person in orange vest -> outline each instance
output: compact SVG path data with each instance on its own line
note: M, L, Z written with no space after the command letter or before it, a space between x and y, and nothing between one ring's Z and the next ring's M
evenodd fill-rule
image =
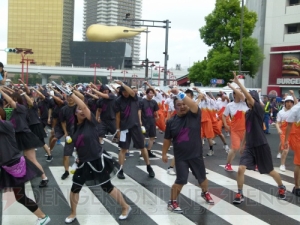
M267 134L270 134L269 129L270 118L271 106L269 99L269 97L268 96L264 96L264 101L263 99L264 107L264 122L266 129L264 132Z

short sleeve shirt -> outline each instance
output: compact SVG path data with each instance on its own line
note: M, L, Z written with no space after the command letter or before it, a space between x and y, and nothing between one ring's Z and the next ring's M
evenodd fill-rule
M255 101L254 105L252 109L253 110L248 110L246 113L246 148L252 148L267 144L267 140L263 129L264 109L261 105L260 103Z
M295 123L298 128L300 125L300 102L298 103L292 107L290 114L287 119L287 122L290 123Z
M40 116L41 120L46 119L48 119L49 102L49 101L48 97L47 99L46 97L45 99L38 102L38 108L40 112Z
M61 110L60 114L60 118L61 122L66 122L66 128L69 135L72 135L74 130L75 114L75 110L77 106L78 105L71 106L65 105Z
M135 97L130 96L127 98L120 96L116 99L115 104L115 109L116 113L120 112L120 129L123 130L129 129L135 126L140 126L138 113L139 107L139 103L137 95L133 96Z
M202 156L202 142L200 137L201 127L201 111L199 108L197 113L193 113L190 111L185 115L181 117L176 115L168 120L166 125L166 129L164 137L166 139L172 139L173 146L174 150L174 155L177 160L185 160L194 158Z
M236 103L237 102L232 102L228 104L227 105L224 111L223 115L226 116L230 115L231 117L231 129L235 131L238 131L245 130L245 114L248 110L249 109L244 101Z
M27 110L26 106L17 103L16 106L16 107L12 112L10 120L13 125L15 132L31 132L28 125L27 116Z
M113 93L109 93L108 95L109 97L108 99L104 98L103 98L97 102L97 108L99 108L101 109L101 113L100 116L101 120L114 120L115 118L115 111L114 109L116 97Z
M102 154L103 150L99 142L98 132L95 132L98 123L94 115L94 114L91 113L91 120L89 120L85 119L81 124L77 124L73 135L74 145L76 149L78 156L80 162L87 162L92 161L99 158Z
M141 103L142 117L142 121L143 125L148 124L154 124L155 122L154 112L158 111L159 109L157 102L153 100L142 99Z
M97 110L97 99L96 99L89 97L87 100L87 104L91 112L95 115Z
M29 106L28 111L28 123L29 127L30 125L39 124L40 122L38 112L38 106L36 102L34 102L32 107Z

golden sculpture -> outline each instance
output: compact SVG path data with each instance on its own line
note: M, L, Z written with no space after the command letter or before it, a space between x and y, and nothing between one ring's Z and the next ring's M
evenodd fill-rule
M90 26L89 26L86 32L86 35L89 41L98 42L109 42L124 38L128 38L133 37L139 34L143 31L147 29L145 28L138 28L140 29L121 26L107 26L99 24L94 24Z

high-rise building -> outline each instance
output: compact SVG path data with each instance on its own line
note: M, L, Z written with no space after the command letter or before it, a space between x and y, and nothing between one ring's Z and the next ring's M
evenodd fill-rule
M31 49L35 53L29 57L33 58L38 65L57 66L66 66L71 65L69 44L73 39L74 7L74 0L53 0L49 1L31 0L15 0L11 1L8 1L8 47L15 48L26 48ZM8 54L7 60L8 64L20 64L20 55L12 54Z
M258 15L258 20L256 27L252 36L258 39L260 45L263 50L265 58L263 62L262 67L258 74L259 83L261 84L262 94L266 94L276 96L280 96L290 90L294 90L296 96L299 96L300 80L300 0L274 0L270 1L252 0L248 0L246 4L249 10L255 11Z
M130 13L131 17L137 19L141 19L142 5L142 0L84 0L84 10L83 33L83 40L88 42L86 35L86 31L89 26L93 24L100 24L110 26L130 26L132 22L123 21L127 13ZM140 37L139 35L132 38L126 39L120 39L116 42L125 42L129 44L132 48L132 55L133 61L139 60L140 48Z

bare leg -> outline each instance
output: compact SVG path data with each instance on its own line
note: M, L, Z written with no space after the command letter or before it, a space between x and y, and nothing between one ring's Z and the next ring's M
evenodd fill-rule
M230 150L227 157L227 163L230 164L231 164L234 158L235 158L236 152L234 150L230 149Z
M75 218L76 216L76 211L79 199L79 193L76 193L70 192L70 198L71 210L71 214L67 217L70 218Z
M171 188L171 200L176 200L182 189L183 185L181 184L176 184L174 183Z
M43 147L46 153L50 156L51 154L50 148L49 148L47 144L46 143Z
M121 149L119 153L119 163L122 167L124 165L125 157L125 155L127 151L127 149Z
M285 149L282 151L281 158L281 165L285 165L286 159L289 149Z
M69 158L71 157L67 156L64 156L63 159L63 163L65 170L65 171L69 171Z
M150 165L150 162L147 150L148 149L144 148L139 150L141 150L141 153L143 157L146 164L146 165Z
M200 185L199 183L200 188L201 186L202 192L207 192L208 190L208 180L206 178Z
M34 149L32 149L24 151L24 155L39 168L43 173L41 177L43 178L41 179L45 179L46 177L46 176L42 167L38 161L37 161L36 157L36 153Z
M282 182L280 175L274 170L273 170L269 173L270 177L271 175L275 181L278 185L278 186L282 186L283 185Z
M237 177L237 181L238 189L241 190L242 190L244 182L244 175L246 168L246 166L241 166L240 164L238 171Z
M170 166L174 168L175 166L175 158L174 156L171 162Z
M46 215L42 212L40 208L37 209L37 210L33 212L38 218L45 218Z
M148 143L148 150L151 150L153 145L153 143L155 139L155 137L150 137Z
M108 194L113 198L114 198L117 203L122 207L122 215L127 215L128 209L129 211L129 206L125 201L122 194L121 193L115 186L112 191Z
M300 183L299 185L300 179L300 165L295 165L294 170L294 176L295 188L300 188Z

